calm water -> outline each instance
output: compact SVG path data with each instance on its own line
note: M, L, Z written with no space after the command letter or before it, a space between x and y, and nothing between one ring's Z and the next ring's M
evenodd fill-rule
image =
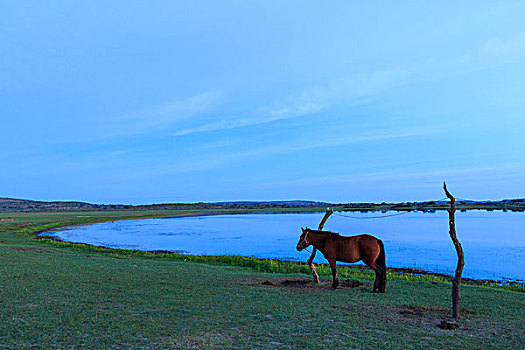
M306 213L302 214L254 214L118 221L72 228L60 231L44 233L66 241L79 242L108 247L147 250L162 250L181 251L185 253L214 255L227 254L304 261L309 257L309 252L299 252L295 249L302 226L316 228L324 213ZM446 212L431 213L410 213L402 216L365 220L354 219L333 215L327 221L325 229L347 235L369 233L383 240L386 250L387 266L398 267L414 267L432 271L453 274L457 260L455 251L448 234L448 217ZM525 281L525 213L514 213L469 211L456 213L456 228L465 253L465 266L463 276L468 278L506 280ZM364 217L382 215L377 213L347 213L353 216ZM322 254L318 253L315 261L325 263Z

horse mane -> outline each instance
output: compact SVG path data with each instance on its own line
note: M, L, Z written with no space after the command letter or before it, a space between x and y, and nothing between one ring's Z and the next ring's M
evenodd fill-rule
M335 232L327 231L318 230L314 230L307 228L307 230L313 233L318 234L328 234L335 235L339 236L339 234Z

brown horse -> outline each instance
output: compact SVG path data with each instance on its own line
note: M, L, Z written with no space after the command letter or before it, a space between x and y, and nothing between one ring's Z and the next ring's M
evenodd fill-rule
M307 228L302 230L302 234L297 245L297 250L300 251L311 245L318 249L328 261L332 270L333 280L332 288L335 289L339 284L336 266L336 261L351 263L361 260L368 266L375 271L376 276L373 291L382 293L386 292L386 276L385 253L383 243L381 240L373 236L366 234L348 237L345 237L333 232L312 230Z

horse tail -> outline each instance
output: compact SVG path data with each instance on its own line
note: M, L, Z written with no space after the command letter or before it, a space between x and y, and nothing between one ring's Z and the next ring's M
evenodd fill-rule
M381 281L380 292L386 292L386 287L387 279L386 281L387 274L385 258L385 251L383 243L380 239L378 239L378 243L380 247L380 252L378 258L377 257L376 263L381 269Z

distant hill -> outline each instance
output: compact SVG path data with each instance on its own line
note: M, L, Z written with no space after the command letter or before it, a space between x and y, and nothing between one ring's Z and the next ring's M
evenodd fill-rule
M289 201L242 201L220 202L214 202L209 204L220 205L264 205L268 206L277 205L281 205L304 206L317 206L334 205L333 203L321 202L316 201L296 200L291 200Z
M251 201L226 202L206 203L202 202L196 203L178 203L139 205L109 204L93 204L84 202L70 201L51 201L53 202L8 198L0 198L0 212L23 212L66 211L96 211L119 210L188 210L192 209L196 210L201 209L248 209L269 208L282 207L286 208L293 207L313 207L330 205L332 204L322 202L295 200L289 201L267 201L263 202Z
M124 209L125 206L121 205L106 205L92 204L83 202L65 201L55 201L51 202L27 200L26 199L0 198L0 212L17 211L15 212L48 211L72 211L95 210Z
M90 211L131 210L204 210L237 209L310 208L334 207L338 210L359 211L386 211L390 210L405 211L417 210L422 211L428 211L443 210L448 208L448 201L442 201L387 203L333 203L301 200L279 201L235 201L206 203L202 202L194 203L176 203L141 205L109 204L95 204L73 201L55 201L51 202L9 198L0 198L0 212L45 212L68 211ZM507 199L500 201L481 201L457 200L457 210L463 210L475 209L494 210L525 211L525 199Z

